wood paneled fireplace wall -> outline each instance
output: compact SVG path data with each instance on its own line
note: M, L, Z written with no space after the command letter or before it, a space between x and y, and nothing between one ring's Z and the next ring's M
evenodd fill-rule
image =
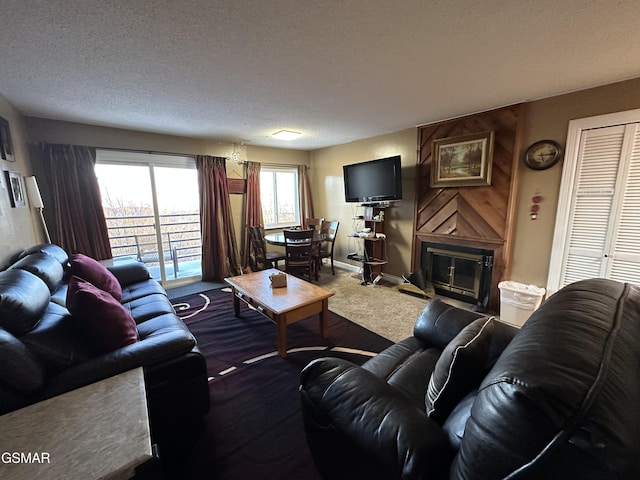
M513 233L517 178L519 161L518 156L524 103L434 124L419 127L419 151L416 180L416 200L414 220L414 236L412 244L412 264L414 272L422 266L423 243L433 243L493 251L493 265L490 283L488 309L495 312L499 311L499 293L497 284L508 276L510 267L510 258ZM491 184L484 186L430 187L431 166L434 140L448 138L487 131L494 131L494 139Z

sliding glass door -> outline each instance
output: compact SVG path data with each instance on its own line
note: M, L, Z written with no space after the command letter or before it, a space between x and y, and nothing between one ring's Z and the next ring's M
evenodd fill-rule
M201 277L201 244L197 174L193 158L165 155L98 150L96 172L101 191L104 210L108 228L113 257L132 257L147 264L153 277L165 284Z

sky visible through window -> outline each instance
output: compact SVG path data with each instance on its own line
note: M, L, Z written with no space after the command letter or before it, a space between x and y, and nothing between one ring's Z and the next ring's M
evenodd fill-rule
M103 208L120 208L133 207L145 209L152 207L151 184L148 167L143 165L131 165L97 164L95 168L102 195ZM192 169L163 167L155 167L154 170L160 213L195 212L199 211L199 204L197 178L197 172Z

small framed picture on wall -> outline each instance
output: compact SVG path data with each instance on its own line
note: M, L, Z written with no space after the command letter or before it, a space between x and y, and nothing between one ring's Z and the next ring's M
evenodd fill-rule
M0 118L0 159L12 162L15 161L9 126L9 124L7 120L1 117Z
M25 191L21 174L15 172L5 171L5 175L10 201L12 207L26 207Z

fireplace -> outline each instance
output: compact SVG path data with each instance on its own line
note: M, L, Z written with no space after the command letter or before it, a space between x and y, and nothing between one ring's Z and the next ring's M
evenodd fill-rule
M474 310L482 312L486 311L489 298L494 252L490 250L424 242L422 243L421 264L422 270L426 276L426 280L431 282L437 294L474 304Z

